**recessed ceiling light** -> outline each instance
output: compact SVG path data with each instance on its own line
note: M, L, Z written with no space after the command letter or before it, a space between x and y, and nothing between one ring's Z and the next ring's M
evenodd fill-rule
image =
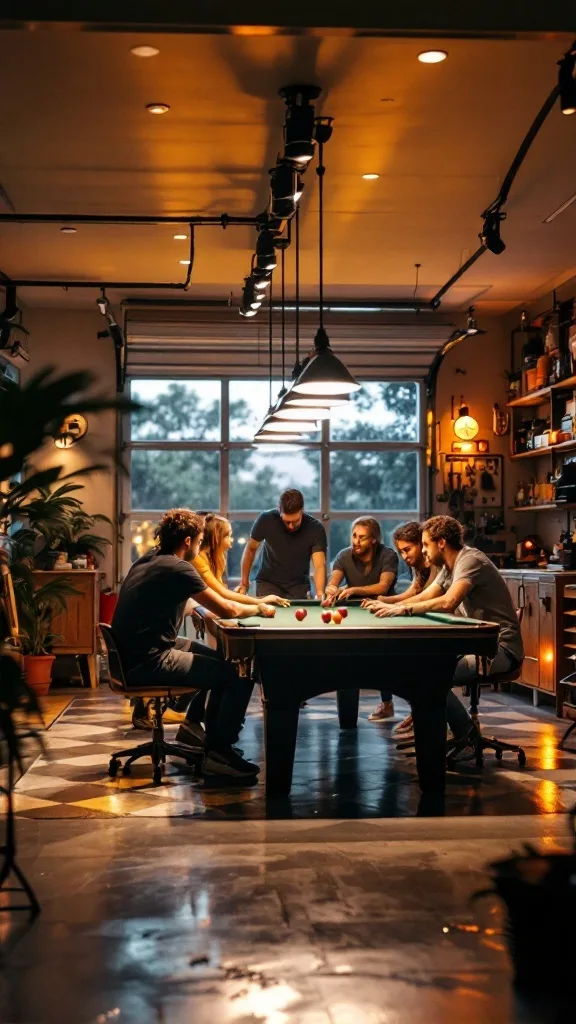
M146 105L146 109L153 114L165 114L170 110L170 106L168 104L160 103L151 103Z
M60 228L61 233L68 234L72 234L77 233L77 229L75 227L69 226L64 226Z
M189 265L191 261L189 260L191 259L183 259L178 261L182 265Z
M379 178L379 174L378 173L374 173L370 172L372 173L366 173L361 176L365 180L375 180Z
M176 234L172 237L176 240L185 240L188 238L187 234Z
M134 55L141 58L149 58L155 56L159 54L159 49L153 46L145 45L141 45L131 48L130 52Z
M448 54L446 51L440 50L427 50L429 51L424 51L418 54L418 60L423 63L434 64L442 62L447 58Z

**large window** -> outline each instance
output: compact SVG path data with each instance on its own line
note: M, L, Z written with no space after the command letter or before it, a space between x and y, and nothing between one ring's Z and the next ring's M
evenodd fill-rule
M351 522L359 515L370 514L380 521L385 540L390 543L395 526L408 519L421 517L423 457L420 386L417 382L368 381L346 406L336 408L313 441L296 445L256 446L250 442L269 405L269 384L261 380L172 380L132 379L129 394L143 407L127 419L125 440L130 473L121 477L122 509L124 522L123 569L151 546L157 521L166 508L181 505L196 509L220 511L233 521L235 542L227 564L231 580L238 576L241 552L257 512L276 506L279 494L287 487L297 487L304 493L307 510L322 519L328 532L331 559L349 540Z

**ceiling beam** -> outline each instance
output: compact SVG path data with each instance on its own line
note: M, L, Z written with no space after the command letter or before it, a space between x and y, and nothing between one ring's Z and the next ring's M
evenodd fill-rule
M516 0L486 0L481 4L456 3L452 0L413 0L409 3L399 3L395 0L368 0L357 6L346 0L294 0L288 5L275 5L266 0L254 0L249 4L240 5L237 0L213 0L208 4L191 4L189 0L171 0L170 4L159 5L155 0L141 0L137 6L130 0L83 0L82 5L66 0L4 0L1 28L49 28L72 27L84 30L124 31L219 32L248 33L249 28L269 29L271 34L299 34L312 32L412 36L530 36L550 38L550 34L574 34L574 6L564 0L548 0L545 4L527 3Z

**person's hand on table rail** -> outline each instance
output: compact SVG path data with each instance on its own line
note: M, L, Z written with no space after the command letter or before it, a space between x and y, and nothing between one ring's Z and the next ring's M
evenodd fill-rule
M322 607L329 607L334 605L341 595L342 591L337 587L333 585L327 585L324 596L321 602Z
M274 617L276 613L276 609L272 606L263 601L258 603L258 614L262 617L269 618Z
M270 605L274 605L285 608L290 606L290 601L277 595L269 595L262 598L261 601L264 604Z
M397 616L400 616L406 614L407 606L402 604L384 604L378 601L375 605L374 609L371 609L372 613L378 618Z

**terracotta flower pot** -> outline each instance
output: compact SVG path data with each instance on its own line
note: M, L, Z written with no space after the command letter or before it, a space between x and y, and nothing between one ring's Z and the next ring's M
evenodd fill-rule
M39 696L47 695L50 687L53 662L55 661L55 656L50 654L43 655L24 655L24 663L27 683L35 692Z

